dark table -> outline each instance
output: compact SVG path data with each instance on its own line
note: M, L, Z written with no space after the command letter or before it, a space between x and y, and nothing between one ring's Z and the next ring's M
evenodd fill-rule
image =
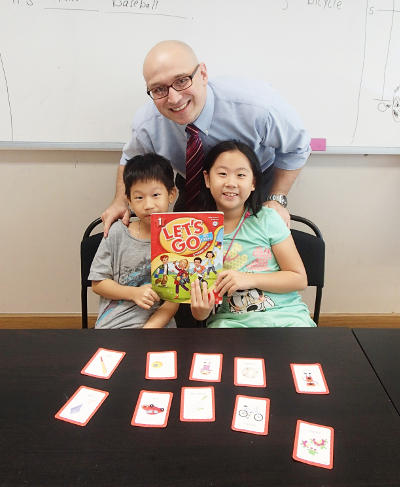
M0 332L0 486L15 486L144 486L245 486L400 486L400 418L350 330L341 328L316 328L312 329L236 329L224 330L190 329L105 331L95 330L25 330ZM216 419L214 423L179 422L180 387L206 385L188 380L193 352L224 353L222 383L215 383ZM328 470L293 461L291 456L297 419L334 427L335 431L334 469ZM266 396L271 400L269 435L263 436L234 432L230 427L236 394ZM174 392L168 425L165 429L132 427L130 423L140 389ZM111 393L85 428L54 419L54 415L81 384ZM290 362L307 363L321 362L331 394L327 395L302 395L296 394L289 366ZM265 358L267 378L267 389L237 387L233 385L233 360L235 356ZM176 349L178 356L178 379L171 381L149 381L144 378L146 352ZM103 380L81 375L80 371L99 346L124 351L126 355L110 380Z
M400 414L400 329L380 329L356 328L353 332L370 363L399 414Z

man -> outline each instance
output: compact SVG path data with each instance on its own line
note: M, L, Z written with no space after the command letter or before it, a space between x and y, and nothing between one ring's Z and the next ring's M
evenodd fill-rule
M154 101L139 109L134 119L131 140L125 145L117 175L116 195L111 205L102 215L105 237L113 221L120 218L128 225L129 213L123 187L122 173L127 160L135 155L153 151L169 159L177 173L176 184L181 193L174 209L186 210L183 197L185 185L187 146L188 136L184 129L192 122L198 131L204 153L221 140L237 139L250 145L260 159L265 186L265 205L276 209L289 227L290 216L286 206L286 196L308 157L310 139L293 109L274 91L266 83L229 78L221 78L209 83L205 63L199 63L195 54L189 46L179 41L162 41L151 49L144 60L143 73L149 95Z

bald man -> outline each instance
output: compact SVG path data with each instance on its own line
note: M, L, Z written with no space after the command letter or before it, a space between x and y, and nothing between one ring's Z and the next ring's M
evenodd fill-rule
M180 194L174 210L185 210L183 195L186 170L185 164L187 137L185 129L188 124L193 124L198 128L205 153L220 141L234 139L247 143L256 152L261 164L265 194L265 205L276 209L289 227L290 216L287 207L287 195L310 153L310 139L296 113L269 85L263 82L225 77L209 81L205 63L199 62L191 47L181 41L164 41L155 45L146 56L143 67L143 74L151 101L139 110L134 117L131 139L124 147L117 176L116 195L111 205L102 215L105 237L113 221L119 218L127 225L129 218L128 204L124 192L122 175L126 161L136 155L151 152L159 153L170 160L177 174L176 182Z

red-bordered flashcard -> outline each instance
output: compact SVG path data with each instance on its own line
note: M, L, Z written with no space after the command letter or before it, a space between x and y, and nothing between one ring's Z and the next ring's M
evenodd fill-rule
M293 452L293 458L300 462L328 469L333 469L334 429L331 427L311 423L301 420L297 420L297 421Z
M182 387L181 393L180 421L200 422L211 422L215 421L215 408L214 389L213 385L208 387Z
M223 354L216 354L194 353L193 356L189 378L191 380L197 381L216 382L220 382L222 370Z
M254 397L242 395L237 395L236 398L232 422L231 428L236 431L237 431L260 435L267 435L268 433L270 402L271 401L267 398Z
M266 380L265 363L263 358L254 358L234 357L234 384L237 386L260 387L266 387Z
M138 399L130 425L142 427L157 427L162 428L167 426L170 408L173 396L173 392L162 392L141 390Z
M81 374L95 377L105 379L109 379L125 355L126 353L124 352L106 349L104 348L99 348L88 362L81 371Z
M176 379L177 377L177 351L163 351L159 352L147 352L146 368L145 379L155 379L159 380Z
M291 363L290 365L295 386L297 393L308 394L329 394L329 389L327 385L321 365L319 363L309 364L295 364Z
M55 418L64 421L81 426L85 426L96 412L109 394L108 392L84 386L80 386L73 395L55 415Z

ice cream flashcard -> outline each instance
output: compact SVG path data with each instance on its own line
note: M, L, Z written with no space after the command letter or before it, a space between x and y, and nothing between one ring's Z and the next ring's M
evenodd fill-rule
M99 348L88 362L81 371L81 374L100 378L105 379L109 379L125 355L125 352L110 350L102 348Z
M234 384L237 386L262 387L266 387L266 379L265 366L264 359L260 358L250 358L234 357Z
M293 458L298 461L323 468L332 469L333 467L333 457L334 431L332 427L324 426L307 422L298 419L297 424L293 452Z
M132 419L131 425L143 427L166 427L168 421L169 413L173 395L171 392L162 392L141 390L139 396Z
M164 351L162 352L148 352L147 355L146 369L145 378L148 379L177 379L177 351Z
M298 393L311 394L329 394L329 390L320 363L308 364L294 364L290 364L296 390Z
M109 394L108 392L99 390L84 386L80 386L74 394L56 414L55 418L81 426L85 426Z
M189 377L190 380L213 382L220 382L222 369L223 354L212 354L194 353Z

